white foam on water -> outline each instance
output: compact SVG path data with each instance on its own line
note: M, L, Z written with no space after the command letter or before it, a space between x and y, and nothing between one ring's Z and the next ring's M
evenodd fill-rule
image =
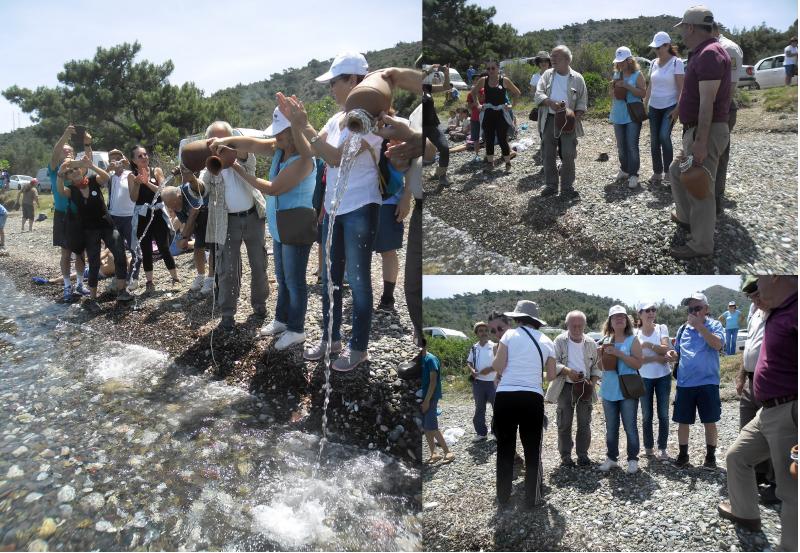
M129 345L119 344L119 348L110 354L106 352L89 358L86 363L88 370L87 376L89 380L100 381L116 380L131 384L142 381L142 377L154 374L157 370L165 367L168 357L166 353L154 350L137 345Z
M280 500L276 500L268 505L258 505L252 509L253 520L252 529L264 535L269 539L278 543L282 548L297 548L308 545L323 545L333 538L334 533L326 523L325 506L316 499L310 499L291 505Z

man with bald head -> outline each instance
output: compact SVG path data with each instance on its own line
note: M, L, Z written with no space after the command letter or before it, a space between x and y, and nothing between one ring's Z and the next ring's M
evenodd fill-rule
M755 368L752 385L753 398L761 404L761 408L750 422L742 428L736 441L727 452L728 491L730 500L719 504L718 511L721 516L753 531L760 530L759 495L754 467L767 459L772 461L776 485L775 494L781 502L781 536L779 551L798 551L797 520L797 483L789 473L789 450L798 443L797 407L798 345L797 276L759 276L757 288L762 309L769 310L765 323L763 340Z
M566 331L554 340L556 360L556 377L548 388L545 397L546 401L557 404L556 419L558 430L558 445L562 466L575 466L571 454L573 445L572 434L573 415L577 412L577 429L575 445L579 466L590 466L591 462L588 456L588 452L591 441L591 420L592 404L597 401L595 386L602 374L598 361L597 347L595 341L585 333L586 325L586 315L580 311L571 311L565 318Z

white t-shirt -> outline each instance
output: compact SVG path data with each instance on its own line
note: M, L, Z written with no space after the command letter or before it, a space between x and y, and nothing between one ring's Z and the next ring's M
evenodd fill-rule
M566 101L569 99L568 94L568 79L569 75L562 75L555 71L554 70L551 91L549 97L552 101L557 102ZM551 107L548 112L554 114L555 112Z
M379 176L375 161L379 161L380 147L383 139L371 133L363 137L372 148L375 155L374 160L368 151L363 151L357 155L355 162L351 170L348 183L337 212L340 215L353 211L369 203L382 204L382 199L378 188ZM339 128L340 119L345 113L340 111L329 119L322 131L327 133L326 142L331 145L338 148L350 137L351 131L345 127L343 130ZM333 203L338 184L339 167L332 167L328 166L326 179L325 208L328 213L332 211Z
M127 177L130 171L126 170L119 176L113 173L111 174L110 203L109 214L113 216L124 217L132 216L135 208L135 202L130 199Z
M642 348L644 359L639 373L643 378L656 379L667 375L671 372L667 363L661 363L653 361L647 362L647 357L653 357L659 355L649 348ZM641 344L648 343L661 346L661 339L665 337L669 338L668 329L666 325L656 325L653 333L649 336L644 335L641 328L636 329L635 334Z
M489 340L483 347L478 341L470 348L470 352L467 359L468 363L472 364L476 371L480 372L481 370L491 366L494 358L494 348L496 344ZM486 381L494 381L496 374L494 370L485 375L479 374L476 377L477 380Z
M541 74L542 73L538 72L533 74L530 80L530 86L534 88L535 89L541 77Z
M499 342L505 344L508 349L508 360L496 392L523 391L532 391L543 395L542 380L543 367L542 358L545 364L549 358L555 359L555 351L553 342L546 335L531 327L508 329ZM539 345L542 354L541 358L532 340L526 332L526 329Z
M568 357L567 366L573 370L582 373L585 377L587 374L587 370L584 358L584 349L583 340L579 343L574 343L568 336L567 340L568 344Z
M789 65L793 65L797 64L797 57L790 58L788 54L793 54L796 56L798 52L798 47L793 46L789 45L784 50L784 66Z
M747 335L742 359L744 370L753 374L763 342L766 319L763 310L757 309L753 314L748 322Z
M236 213L249 210L254 204L254 199L252 189L249 184L245 181L239 175L233 168L228 168L221 171L221 175L225 184L224 192L226 205L229 213Z
M718 40L728 54L731 60L731 83L733 90L737 87L743 62L743 53L740 47L734 42L724 36L720 35Z
M670 107L677 104L680 91L675 80L675 75L683 75L684 71L683 62L675 56L669 59L663 68L658 65L658 59L653 61L650 72L651 90L649 105L656 109L662 109Z

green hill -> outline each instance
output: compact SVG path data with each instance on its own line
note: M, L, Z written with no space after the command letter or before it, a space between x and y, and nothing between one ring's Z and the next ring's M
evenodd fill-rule
M439 299L425 298L423 302L424 326L437 326L460 330L472 337L472 325L479 320L486 320L492 311L511 311L518 300L525 299L536 301L540 309L540 317L546 321L549 326L564 328L564 317L571 310L582 310L587 316L587 330L599 331L607 317L608 309L615 304L624 304L632 315L635 308L617 299L563 289L564 290L510 291L491 292L487 290L476 294L457 294L453 298ZM750 302L743 293L720 286L713 286L703 292L708 296L711 316L717 316L726 309L729 301L736 301L743 313L747 313ZM685 308L672 306L662 300L658 308L657 322L667 325L672 333L686 320Z

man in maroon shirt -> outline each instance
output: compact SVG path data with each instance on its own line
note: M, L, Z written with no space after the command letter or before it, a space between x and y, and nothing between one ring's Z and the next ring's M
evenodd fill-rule
M672 214L672 220L681 225L690 227L691 237L686 244L671 249L671 254L678 259L689 259L695 257L712 255L714 250L714 233L716 222L715 182L719 160L729 141L728 117L730 104L731 60L724 48L712 35L713 14L704 6L694 6L686 11L683 18L676 26L684 42L691 51L678 108L679 117L683 126L682 151L670 165L671 187L676 209ZM690 195L680 181L681 162L689 156L693 157L692 165L703 167L708 174L706 196L701 200Z
M764 307L770 310L765 325L763 342L756 365L753 381L753 395L763 406L754 419L742 429L739 436L727 453L728 489L730 501L719 503L719 515L753 531L761 527L754 465L771 458L775 475L777 496L781 501L781 539L779 550L797 551L798 542L797 529L797 483L789 473L789 451L797 442L798 315L797 306L797 276L759 276L758 289Z

